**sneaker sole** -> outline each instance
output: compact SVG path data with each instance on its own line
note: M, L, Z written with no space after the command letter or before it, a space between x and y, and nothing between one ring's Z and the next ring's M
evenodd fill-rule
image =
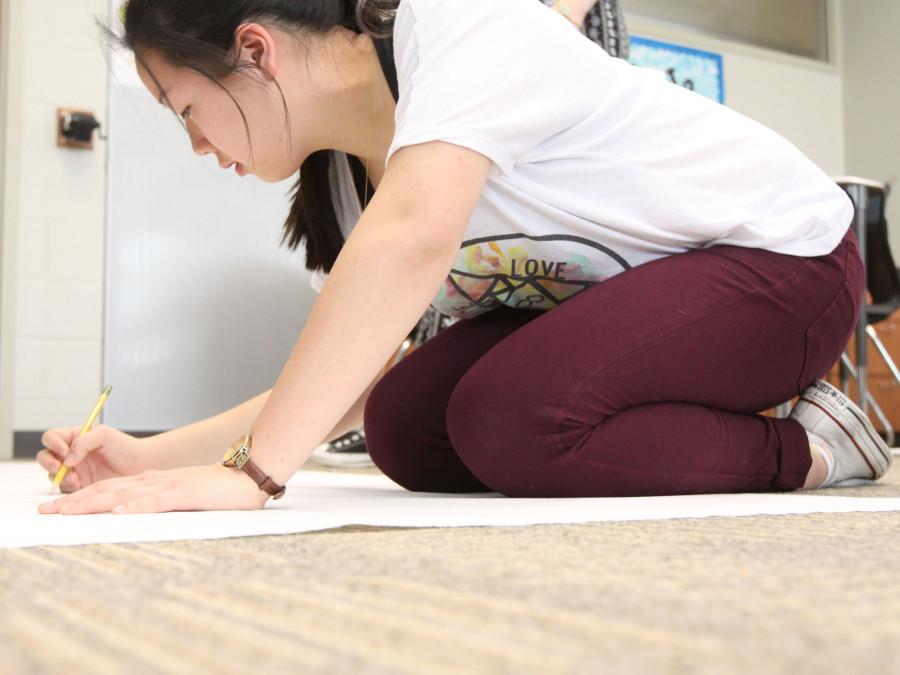
M333 468L370 468L376 466L367 452L337 452L330 450L331 445L326 443L318 446L308 460L321 466Z
M799 400L816 407L833 420L850 440L872 472L872 480L876 480L885 474L892 462L893 457L890 449L877 433L867 416L848 398L841 392L829 384L823 388L817 383L814 388L822 394L809 396L802 394ZM832 397L826 393L830 390L837 392L846 406L844 407L837 405Z

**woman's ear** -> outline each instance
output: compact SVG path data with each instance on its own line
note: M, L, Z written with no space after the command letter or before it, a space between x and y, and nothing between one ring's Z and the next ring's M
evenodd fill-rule
M257 23L247 23L239 26L235 34L235 40L233 50L239 63L253 63L259 68L269 73L273 78L277 76L277 48L272 34L264 27Z

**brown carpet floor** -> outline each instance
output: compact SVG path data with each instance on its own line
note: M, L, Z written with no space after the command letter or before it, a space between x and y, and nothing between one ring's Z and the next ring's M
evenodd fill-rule
M697 519L512 528L398 529L351 528L310 534L148 544L100 545L0 551L0 673L13 675L37 673L580 673L900 673L900 513L853 513ZM811 492L851 496L900 496L900 470L896 467L878 485Z

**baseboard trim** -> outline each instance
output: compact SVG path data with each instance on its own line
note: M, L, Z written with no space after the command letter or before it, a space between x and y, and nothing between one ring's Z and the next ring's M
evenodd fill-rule
M14 459L31 459L35 458L38 452L44 447L41 441L44 431L14 431ZM155 435L163 432L157 431L127 431L128 434L138 437L146 437Z

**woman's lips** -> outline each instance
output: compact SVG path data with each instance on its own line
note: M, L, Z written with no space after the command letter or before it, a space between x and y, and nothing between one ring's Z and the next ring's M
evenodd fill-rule
M242 164L238 162L234 161L227 164L220 164L220 167L225 170L230 170L228 169L234 168L237 174L242 177L246 175L246 170Z

